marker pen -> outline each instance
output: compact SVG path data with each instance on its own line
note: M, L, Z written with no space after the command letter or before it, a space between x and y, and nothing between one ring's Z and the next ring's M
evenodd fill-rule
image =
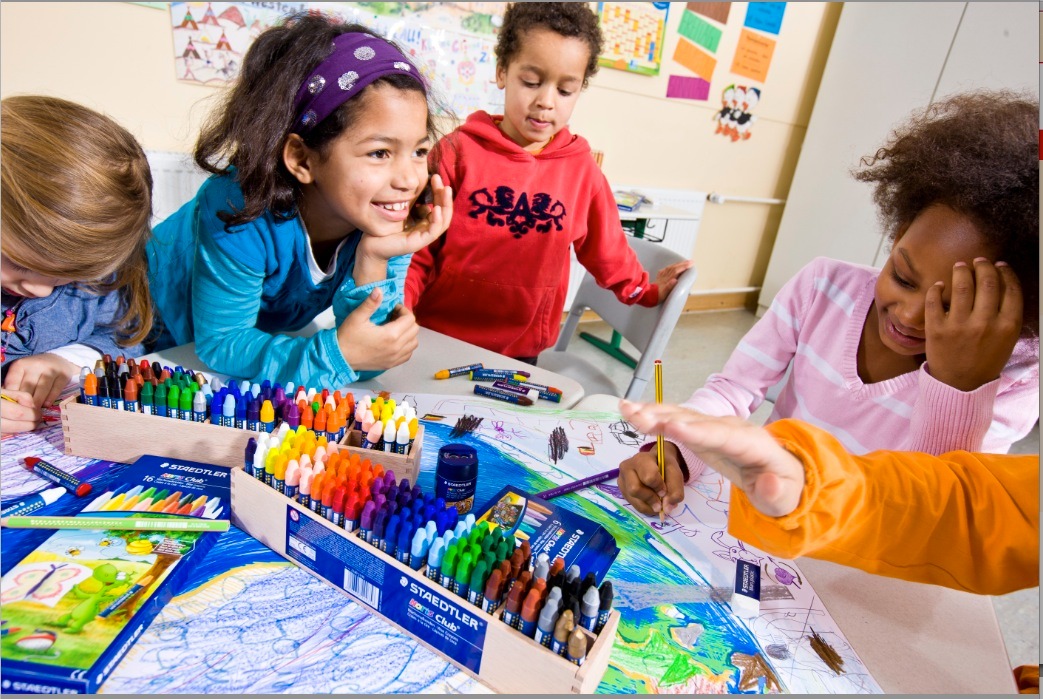
M16 502L12 503L0 510L0 517L28 515L46 506L54 503L63 495L68 491L63 486L46 490L26 497Z
M29 456L24 459L25 466L35 474L65 488L80 497L87 495L92 491L91 485L78 479L73 475L48 462L33 456Z

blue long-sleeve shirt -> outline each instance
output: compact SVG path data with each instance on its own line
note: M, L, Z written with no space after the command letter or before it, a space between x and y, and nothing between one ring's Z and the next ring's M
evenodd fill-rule
M268 212L253 221L226 229L217 213L243 207L242 193L233 175L213 176L202 185L195 198L156 227L149 248L150 284L165 338L157 349L194 341L199 358L216 371L251 380L292 381L298 385L336 387L375 376L381 372L356 372L345 360L337 343L336 328L322 330L310 337L290 337L279 333L297 331L332 305L337 326L378 287L383 291L383 302L371 320L377 324L385 323L394 305L401 302L409 255L389 259L387 279L358 287L351 276L361 233L356 231L342 241L329 274L316 284L310 272L311 244L299 216L283 221Z
M73 345L82 345L96 350L100 354L123 355L136 358L143 350L140 344L126 347L120 346L116 339L116 323L126 310L118 290L99 295L71 284L56 287L48 296L40 298L25 298L3 293L0 317L13 309L15 330L4 334L4 346L3 377L12 361L33 355L49 352Z

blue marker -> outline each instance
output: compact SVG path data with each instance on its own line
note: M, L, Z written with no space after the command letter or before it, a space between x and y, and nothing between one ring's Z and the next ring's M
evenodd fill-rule
M55 487L27 497L9 505L0 510L0 517L15 516L22 516L30 514L46 506L54 503L62 496L66 494L67 490L63 487Z

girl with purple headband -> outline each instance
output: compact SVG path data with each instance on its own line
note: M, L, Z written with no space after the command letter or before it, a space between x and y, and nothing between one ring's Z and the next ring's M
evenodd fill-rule
M337 386L368 378L408 360L417 346L418 327L412 314L400 304L411 254L441 236L452 214L452 195L436 174L431 180L432 206L419 202L429 179L427 157L435 138L426 86L415 65L392 44L360 26L340 24L323 16L299 15L261 34L246 54L239 79L203 129L194 152L197 164L212 174L192 200L158 226L149 249L150 282L162 331L154 343L156 349L195 341L197 356L214 370L241 378ZM283 334L297 331L332 306L337 325L306 338Z

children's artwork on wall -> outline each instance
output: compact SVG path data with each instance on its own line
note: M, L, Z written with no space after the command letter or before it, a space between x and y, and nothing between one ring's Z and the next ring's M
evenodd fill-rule
M599 65L645 75L659 75L663 45L670 2L605 2L598 4L598 11L605 40L603 53L599 57Z
M683 37L679 37L673 58L673 60L707 81L711 81L717 64L716 58L711 54L705 51Z
M786 2L750 2L747 7L747 11L744 26L768 33L778 35L781 28L782 21L786 6Z
M748 140L751 136L751 128L757 117L749 112L758 104L761 92L759 88L733 84L726 87L722 92L722 108L714 115L714 119L717 123L715 133L728 137L733 141Z
M502 111L502 94L495 85L495 38L506 3L450 3L428 2L396 3L296 2L264 3L240 2L175 2L170 4L176 79L208 85L228 85L238 74L244 57L251 43L266 29L277 24L290 12L308 11L329 14L344 22L358 23L395 42L409 54L449 111L462 118L475 110Z

